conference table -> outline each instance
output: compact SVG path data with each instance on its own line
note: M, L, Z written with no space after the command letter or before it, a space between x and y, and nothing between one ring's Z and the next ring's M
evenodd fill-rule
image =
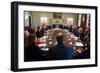
M83 47L84 45L83 46L82 42L79 37L77 37L72 33L67 30L57 29L52 29L54 30L49 30L47 36L45 36L46 40L47 47L51 47L57 44L57 42L56 37L58 33L63 33L64 35L64 39L63 37L64 41L64 44L68 47Z
M38 45L41 49L43 51L47 53L49 50L49 48L54 46L58 44L57 43L56 37L58 33L63 33L64 35L64 44L68 47L72 47L75 51L76 55L77 54L81 53L83 49L81 48L84 46L81 40L80 41L80 37L76 37L73 33L69 32L69 30L67 30L56 28L58 29L52 29L48 30L45 34L46 35L41 38L42 43L38 44ZM43 54L44 56L47 54Z

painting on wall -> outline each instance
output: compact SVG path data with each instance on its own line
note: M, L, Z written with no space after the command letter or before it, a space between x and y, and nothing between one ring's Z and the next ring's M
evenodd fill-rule
M54 12L53 15L53 19L62 19L62 14L60 13Z

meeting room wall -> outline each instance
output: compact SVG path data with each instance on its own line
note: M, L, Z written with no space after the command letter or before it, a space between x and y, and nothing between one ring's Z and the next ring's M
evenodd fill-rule
M63 21L64 19L64 23L65 25L69 25L71 24L68 24L67 18L68 19L69 18L73 18L73 24L72 25L77 25L78 19L78 14L70 13L63 13L62 16Z
M31 27L37 27L43 25L41 23L41 19L39 18L43 17L47 17L48 23L47 21L47 25L50 25L55 24L57 23L53 21L58 19L54 19L53 17L53 13L45 12L33 12L31 13L32 17L31 15L32 19L32 23ZM58 23L61 24L68 25L67 22L68 17L69 18L73 18L73 25L76 25L78 20L78 14L68 13L63 13L62 16L61 20L60 18L61 22Z
M48 21L47 25L50 24L50 19L52 19L52 13L42 12L32 12L32 27L37 27L42 25L41 22L41 17L47 17L47 21Z

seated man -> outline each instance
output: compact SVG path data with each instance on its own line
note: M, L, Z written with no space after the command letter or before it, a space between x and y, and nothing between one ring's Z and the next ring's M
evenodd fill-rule
M63 38L63 36L64 38L63 33L58 33L56 37L57 41L57 45L50 48L49 51L51 59L56 60L70 59L73 59L74 57L74 49L70 47L71 48L66 47L64 43Z
M43 37L44 36L46 35L47 28L45 24L43 24L41 30L40 31Z
M37 61L41 60L41 55L40 48L39 47L35 45L34 40L35 42L35 35L31 34L30 34L27 39L28 45L28 46L24 48L24 61Z
M36 34L37 38L41 38L42 36L42 35L39 25L37 28Z

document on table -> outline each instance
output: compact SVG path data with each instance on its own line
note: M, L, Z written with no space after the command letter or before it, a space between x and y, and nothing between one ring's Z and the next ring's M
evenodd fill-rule
M80 42L75 42L76 46L85 46Z

